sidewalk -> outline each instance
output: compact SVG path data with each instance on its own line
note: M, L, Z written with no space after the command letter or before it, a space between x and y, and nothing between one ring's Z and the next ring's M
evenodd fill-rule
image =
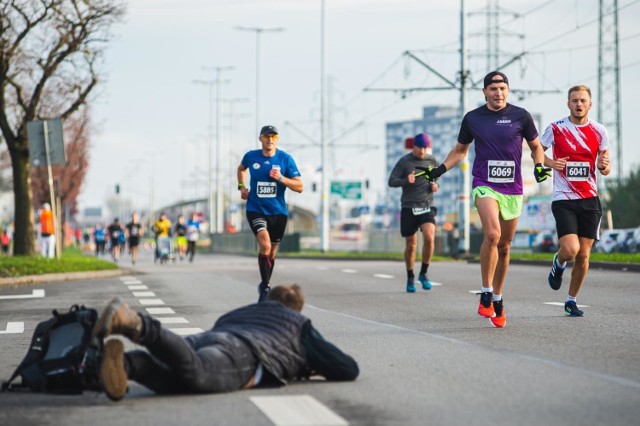
M23 285L50 282L55 282L101 278L108 278L118 276L132 272L127 269L120 268L113 270L89 271L62 273L58 273L5 278L0 278L0 286Z

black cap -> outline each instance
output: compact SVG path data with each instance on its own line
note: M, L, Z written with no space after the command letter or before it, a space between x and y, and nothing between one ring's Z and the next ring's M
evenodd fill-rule
M484 86L482 87L486 88L493 83L500 83L504 82L505 84L509 85L508 79L506 75L504 73L497 71L493 71L489 73L484 77ZM501 77L501 79L493 79L496 77Z
M263 126L260 132L260 136L263 136L269 134L278 134L278 132L275 126L269 125L265 125L267 126Z

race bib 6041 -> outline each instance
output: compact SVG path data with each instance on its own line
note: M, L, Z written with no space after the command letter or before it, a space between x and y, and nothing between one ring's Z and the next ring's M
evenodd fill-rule
M566 176L569 181L586 181L589 179L590 167L588 162L567 161L566 166Z

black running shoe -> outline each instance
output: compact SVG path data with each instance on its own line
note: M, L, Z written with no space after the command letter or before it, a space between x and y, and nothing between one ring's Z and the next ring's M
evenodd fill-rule
M567 301L565 304L565 314L566 316L575 317L580 317L584 315L584 312L578 308L576 302L574 301Z
M480 301L478 307L478 314L483 317L488 318L494 317L495 313L493 305L493 292L482 292L480 296Z
M259 296L258 303L261 303L266 301L271 288L269 284L263 285L261 282L258 286L258 290Z
M561 286L562 282L562 278L565 267L561 267L557 261L558 257L558 253L556 253L553 258L552 265L548 277L548 282L550 286L553 290L559 290Z

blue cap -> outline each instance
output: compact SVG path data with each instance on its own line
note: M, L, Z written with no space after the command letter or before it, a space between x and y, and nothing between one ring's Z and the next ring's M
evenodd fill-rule
M414 146L424 148L429 148L432 146L431 141L427 134L425 133L420 133L414 137Z

